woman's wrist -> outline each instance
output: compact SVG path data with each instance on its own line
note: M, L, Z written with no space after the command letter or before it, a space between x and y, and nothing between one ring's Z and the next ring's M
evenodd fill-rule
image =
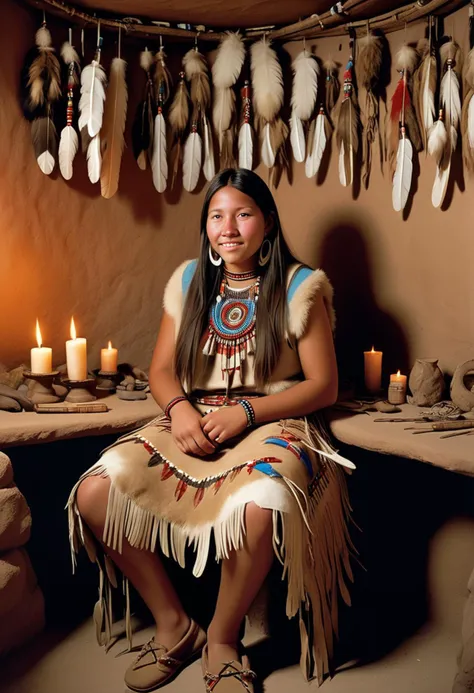
M247 427L253 426L256 422L256 418L254 410L252 405L250 401L246 399L240 399L239 403L243 408L246 415L247 421Z
M179 404L183 402L188 402L188 400L187 396L183 395L179 395L171 399L167 404L164 409L164 414L169 418L171 418L170 414L171 414L172 409Z

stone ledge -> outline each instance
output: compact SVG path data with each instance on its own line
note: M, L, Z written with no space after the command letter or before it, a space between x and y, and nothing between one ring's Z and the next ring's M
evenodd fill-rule
M423 408L405 404L400 414L382 414L378 412L371 412L364 414L352 414L333 409L328 411L327 418L330 429L335 438L343 443L376 452L417 460L458 473L474 476L474 434L444 439L440 439L441 433L429 433L421 435L414 435L404 428L415 424L405 423L374 423L373 418L410 418L422 415Z
M72 438L104 435L125 432L146 424L162 412L150 394L148 394L146 400L136 401L128 401L120 400L115 394L98 400L108 405L109 411L105 413L79 414L38 414L34 412L21 412L15 413L0 411L0 448L49 442Z

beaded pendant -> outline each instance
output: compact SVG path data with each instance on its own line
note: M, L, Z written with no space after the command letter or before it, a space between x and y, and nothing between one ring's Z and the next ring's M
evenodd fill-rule
M236 291L229 287L224 279L218 296L210 311L208 337L203 349L204 355L220 355L221 361L221 369L223 376L239 370L248 353L255 350L255 328L260 279L258 277L256 283L244 291Z

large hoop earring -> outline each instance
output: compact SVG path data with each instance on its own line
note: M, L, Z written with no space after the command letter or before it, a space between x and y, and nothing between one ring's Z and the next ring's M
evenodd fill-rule
M260 248L259 258L258 261L260 266L262 267L266 265L270 259L272 251L272 245L269 239L264 239ZM268 247L266 251L264 249L265 244L268 244Z
M218 255L217 256L217 260L214 256L213 251L211 245L209 245L209 258L211 262L214 266L219 267L222 263L222 257Z

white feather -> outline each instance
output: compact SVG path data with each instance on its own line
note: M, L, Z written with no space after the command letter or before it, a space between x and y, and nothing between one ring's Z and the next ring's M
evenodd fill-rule
M273 168L275 161L275 154L271 143L270 130L270 126L267 122L263 129L262 138L261 154L262 162L269 168Z
M203 126L204 152L203 172L207 181L210 181L215 175L215 164L214 151L211 128L210 128L208 119L205 115L202 120Z
M262 117L269 123L275 118L283 103L283 80L282 71L276 53L271 47L269 40L264 38L251 46L251 61L252 83L254 99L254 108L257 114Z
M345 160L345 150L344 143L345 142L341 141L338 164L339 179L341 184L345 187L349 184L346 177Z
M450 167L451 163L449 162L448 166L444 170L437 166L432 192L432 203L435 208L439 208L442 204L446 193L450 172Z
M431 127L428 133L428 153L438 161L443 154L447 141L447 134L444 122L439 118Z
M397 154L397 163L395 173L393 178L392 197L393 207L395 211L400 211L405 207L411 186L413 166L412 162L413 152L412 144L406 136L402 136L399 142Z
M228 88L220 88L215 90L214 95L213 110L212 115L214 127L219 138L219 143L221 146L222 132L230 128L235 100L235 95L232 89Z
M100 148L100 136L99 134L91 139L87 151L87 164L89 181L94 184L99 181L101 169L102 160Z
M453 69L448 69L442 79L440 88L441 102L445 112L445 119L446 125L451 125L457 128L461 113L461 109L460 88L458 76Z
M306 160L305 169L306 175L309 179L318 173L327 143L327 139L325 127L325 117L324 113L319 113L316 119L313 143L312 149Z
M50 175L54 169L55 165L55 160L52 154L47 150L37 157L37 162L42 172L47 175Z
M242 38L239 33L228 32L226 36L219 45L214 63L212 67L212 74L214 86L219 89L228 88L232 87L236 82L239 77L245 57L245 50Z
M250 124L244 122L240 127L238 140L239 160L239 167L252 170L253 158L253 147L252 130Z
M158 113L155 119L153 147L152 162L151 162L154 186L157 191L161 193L165 191L167 183L168 172L168 168L166 146L166 124L162 113Z
M302 121L293 110L290 120L290 140L294 157L297 162L303 162L305 157L305 139Z
M85 67L81 75L81 97L79 103L79 109L81 114L79 120L79 130L86 126L91 137L96 136L101 129L104 109L106 74L102 67L94 59L91 64Z
M201 138L197 132L191 132L186 141L184 149L183 162L183 186L186 191L191 192L194 190L198 182L201 168L202 156L202 143Z
M293 71L294 75L293 79L291 103L293 113L300 119L304 121L310 118L315 106L317 94L319 66L314 57L304 49L295 59L292 64Z
M75 130L72 126L65 126L61 132L60 138L58 155L59 159L59 165L62 176L67 180L71 179L73 172L73 161L78 149L78 136Z
M468 107L468 131L467 129L469 142L470 147L474 149L474 95L470 99Z
M428 70L425 77L425 81L423 86L422 101L422 119L427 132L433 125L436 113L434 101L434 94L430 89L430 83L431 61L428 64Z

